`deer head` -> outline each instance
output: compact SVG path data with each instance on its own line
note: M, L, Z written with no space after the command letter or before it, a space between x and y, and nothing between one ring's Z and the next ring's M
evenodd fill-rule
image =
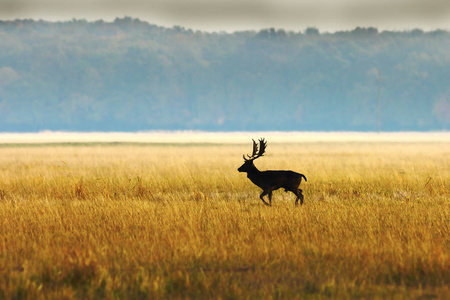
M267 142L263 139L265 138L261 138L260 140L259 138L259 148L257 143L253 140L253 148L252 155L247 155L247 159L245 153L243 156L245 162L244 163L238 170L240 172L247 172L254 168L253 161L258 158L262 156L265 152L266 146L267 148Z

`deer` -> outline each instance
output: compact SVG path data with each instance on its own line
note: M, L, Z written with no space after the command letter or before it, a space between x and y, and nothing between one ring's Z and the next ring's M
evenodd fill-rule
M252 155L243 156L245 162L242 166L238 168L238 171L247 173L247 177L257 186L261 188L264 191L260 194L260 198L266 206L271 206L272 202L272 192L280 188L284 188L286 192L290 191L296 195L295 205L298 206L299 199L302 206L304 198L302 193L302 189L298 189L303 177L306 183L307 180L305 175L288 170L275 170L259 171L254 164L254 160L264 155L267 145L267 143L263 137L259 141L259 146L252 138L253 144L253 148ZM268 194L269 203L266 202L264 198Z

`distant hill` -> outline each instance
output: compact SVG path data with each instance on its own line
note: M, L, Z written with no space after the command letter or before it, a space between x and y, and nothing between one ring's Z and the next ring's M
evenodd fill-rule
M0 131L30 131L53 130L88 131L129 131L163 129L234 130L326 130L377 131L378 102L380 98L380 122L382 131L412 130L416 131L447 130L450 124L450 31L423 32L419 29L407 32L379 31L375 28L357 28L351 31L321 34L316 28L309 28L301 32L291 32L271 29L231 33L210 33L194 31L178 27L164 28L127 17L112 22L76 20L68 22L51 22L28 20L0 21Z

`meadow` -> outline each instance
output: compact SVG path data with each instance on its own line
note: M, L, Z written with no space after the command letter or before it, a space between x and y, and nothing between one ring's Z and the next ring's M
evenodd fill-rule
M373 299L450 298L450 142L346 142L270 143L266 155L254 162L259 169L290 169L305 174L309 180L301 184L305 198L304 205L295 207L293 193L275 192L271 207L265 207L258 197L261 191L236 169L243 163L242 154L251 152L251 140L247 143L227 144L190 143L174 144L115 143L0 145L0 299L293 299L368 298Z

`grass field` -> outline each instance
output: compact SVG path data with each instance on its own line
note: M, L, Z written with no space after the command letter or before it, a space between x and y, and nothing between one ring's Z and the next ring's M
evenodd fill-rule
M301 182L306 204L295 208L293 193L275 192L271 207L267 207L257 198L261 191L236 169L242 164L242 154L251 152L251 142L244 144L162 144L10 145L0 146L0 299L112 299L116 298L145 299L189 298L248 299L394 298L399 299L450 298L450 142L384 142L271 143L269 138L268 154L254 162L259 169L290 169L306 174L308 182Z

